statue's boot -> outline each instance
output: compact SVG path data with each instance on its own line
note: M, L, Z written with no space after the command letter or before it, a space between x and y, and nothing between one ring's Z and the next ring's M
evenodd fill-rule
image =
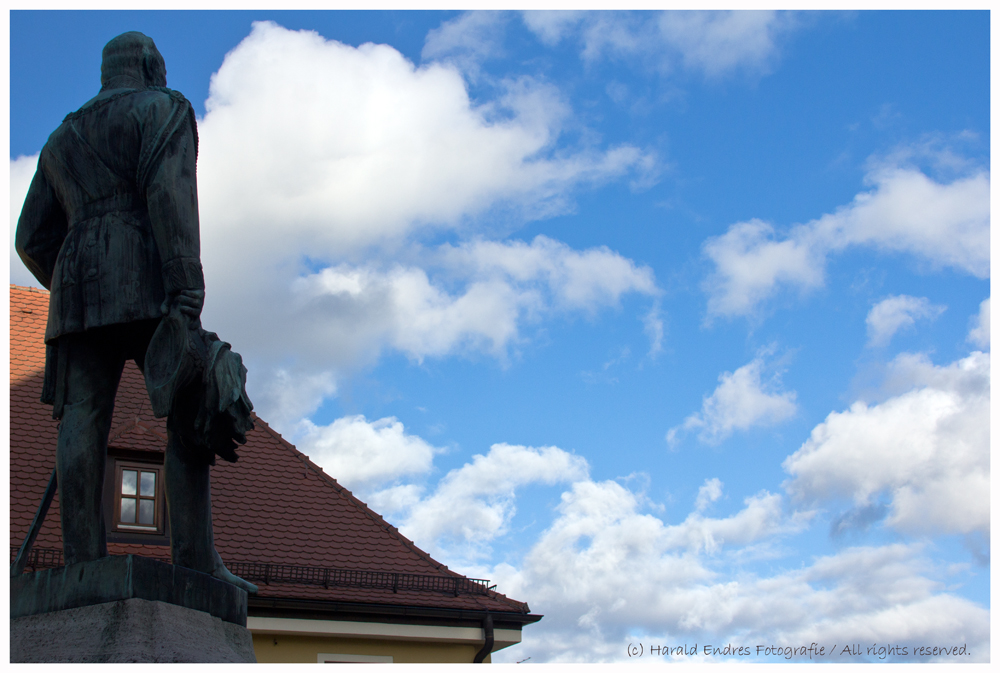
M237 586L254 595L258 593L257 586L235 575L227 568L216 550L213 550L216 561L216 567L210 574L218 579L226 581Z
M252 594L257 594L257 587L230 572L225 566L214 545L210 491L209 464L189 455L168 422L168 438L164 469L169 521L171 530L171 553L174 564L200 571L232 584Z

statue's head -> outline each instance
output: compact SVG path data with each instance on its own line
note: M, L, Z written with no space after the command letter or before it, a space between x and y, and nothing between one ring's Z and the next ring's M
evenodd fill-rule
M166 69L164 60L151 38L139 32L132 31L121 34L109 41L102 51L101 80L102 86L107 86L117 79L134 79L146 86L166 86Z

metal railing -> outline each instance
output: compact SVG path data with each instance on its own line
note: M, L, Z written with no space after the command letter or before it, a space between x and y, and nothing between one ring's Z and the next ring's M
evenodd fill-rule
M433 575L356 570L282 564L233 562L226 565L233 573L251 582L312 585L327 588L335 586L386 589L396 593L401 590L442 592L455 595L464 594L487 594L496 587L490 585L488 580L453 576Z
M26 565L26 569L33 571L40 569L59 567L63 566L63 553L61 549L46 549L34 547L28 553ZM10 561L13 562L20 548L18 545L11 545Z
M488 595L496 589L496 585L490 585L489 580L469 578L458 576L434 575L341 569L324 567L254 562L230 562L226 565L232 573L248 581L267 585L276 584L294 584L330 587L372 588L390 590L394 593L403 590L447 593L456 596L463 594ZM32 571L63 566L62 549L32 548L25 568ZM11 545L11 562L16 555L19 548Z

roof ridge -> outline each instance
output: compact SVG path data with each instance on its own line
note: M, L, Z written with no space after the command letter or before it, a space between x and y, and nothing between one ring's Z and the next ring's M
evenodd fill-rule
M14 283L10 283L10 287L17 290L24 291L32 292L36 293L49 294L49 290L41 288L37 288L32 286L24 286L18 285Z

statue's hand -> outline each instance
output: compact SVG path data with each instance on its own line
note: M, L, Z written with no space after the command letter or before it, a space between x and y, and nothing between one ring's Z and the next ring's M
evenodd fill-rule
M184 290L166 299L161 306L161 314L166 315L170 310L171 306L175 303L180 311L195 321L199 318L204 302L205 293L204 290Z

